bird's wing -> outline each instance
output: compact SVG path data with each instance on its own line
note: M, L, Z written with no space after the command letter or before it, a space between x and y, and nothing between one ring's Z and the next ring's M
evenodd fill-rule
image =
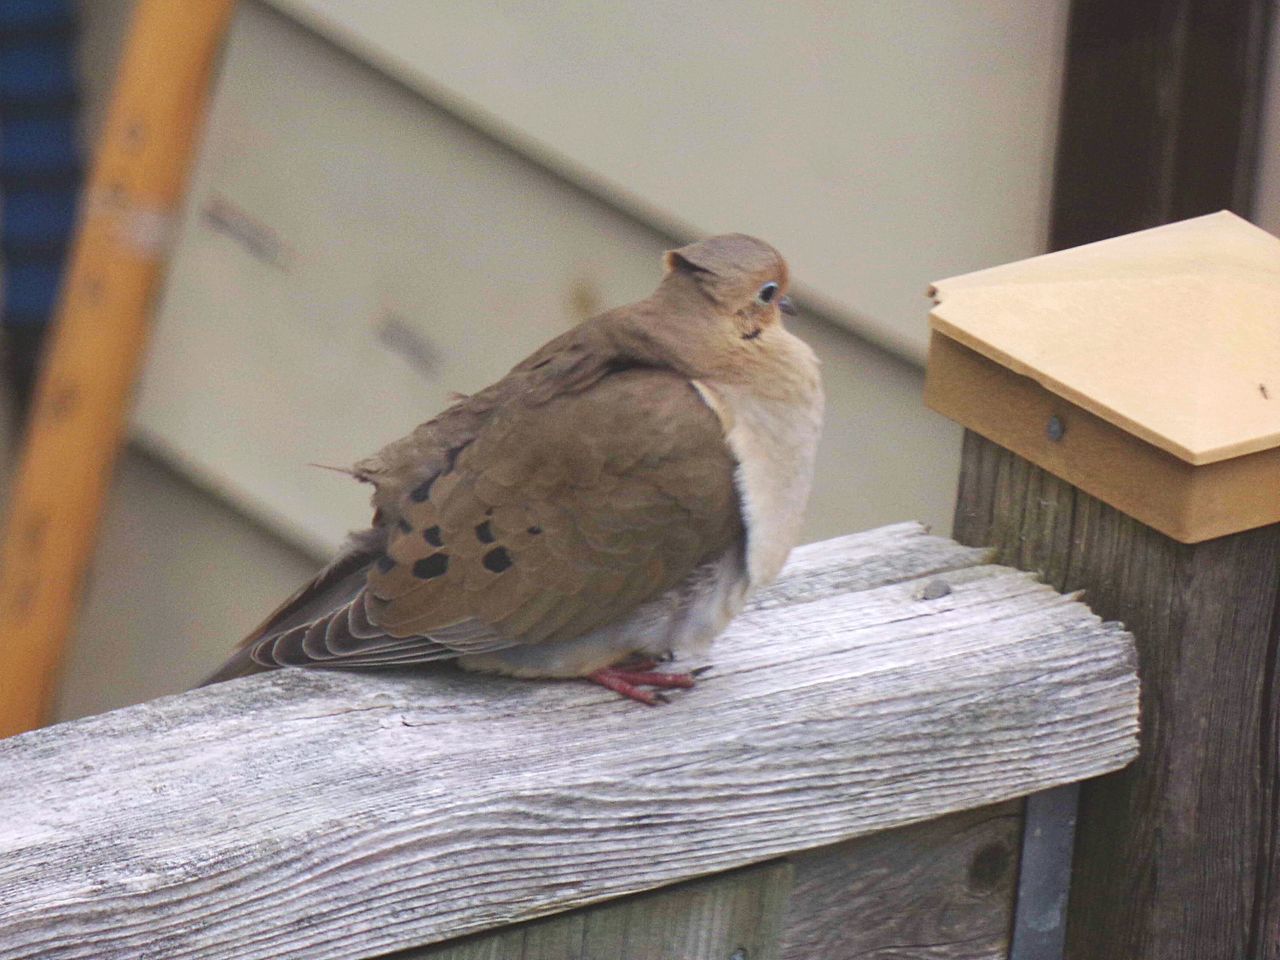
M687 379L669 371L637 367L601 375L583 388L546 397L525 389L487 406L482 395L474 399L484 411L466 429L467 409L418 429L410 448L427 472L383 464L383 481L375 497L385 538L385 551L366 560L364 582L355 582L345 568L328 579L346 585L323 614L300 624L296 611L316 609L305 593L285 609L292 615L260 631L251 642L253 660L266 664L369 665L418 662L579 636L617 619L682 582L698 567L741 545L742 523L734 480L736 466L718 418Z

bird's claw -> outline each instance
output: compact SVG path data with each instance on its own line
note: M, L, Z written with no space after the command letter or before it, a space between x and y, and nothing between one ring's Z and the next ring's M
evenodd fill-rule
M630 699L652 706L669 702L669 697L657 691L643 688L648 687L663 689L688 689L695 685L695 673L666 673L653 671L654 662L650 661L623 666L603 668L588 675L588 679Z

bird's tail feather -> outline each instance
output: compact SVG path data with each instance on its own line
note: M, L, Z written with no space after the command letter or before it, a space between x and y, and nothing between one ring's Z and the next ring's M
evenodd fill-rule
M258 664L252 657L253 649L261 639L319 619L347 603L362 587L367 568L384 549L386 534L379 527L353 536L343 551L313 579L297 591L245 638L230 659L220 668L200 683L201 687L264 671L271 668Z
M203 687L264 671L269 668L261 666L253 661L250 648L246 646L240 648L216 671L200 682L196 687Z

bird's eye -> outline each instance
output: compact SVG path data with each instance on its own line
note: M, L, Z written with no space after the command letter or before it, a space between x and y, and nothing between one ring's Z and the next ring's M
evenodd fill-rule
M777 282L768 282L761 287L757 295L758 302L765 304L771 303L780 288Z

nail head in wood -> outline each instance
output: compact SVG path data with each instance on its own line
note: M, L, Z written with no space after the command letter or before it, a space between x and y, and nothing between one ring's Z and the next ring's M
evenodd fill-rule
M952 592L952 588L948 582L942 579L935 579L928 582L925 586L922 592L922 599L927 600L934 600L939 599L948 595Z

